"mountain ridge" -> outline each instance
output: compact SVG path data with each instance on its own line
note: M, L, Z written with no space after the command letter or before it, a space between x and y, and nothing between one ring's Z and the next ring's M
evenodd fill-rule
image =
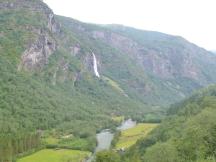
M211 55L206 51L184 40L183 38L157 32L139 30L134 28L116 25L99 25L83 23L79 21L64 17L54 15L51 9L41 1L12 0L1 3L2 25L1 38L2 36L1 52L6 60L12 63L15 71L34 76L39 81L55 86L66 87L70 84L74 86L69 88L86 95L96 94L99 92L85 92L88 87L92 91L98 86L98 82L94 76L94 72L92 51L97 59L97 68L103 77L98 81L107 86L105 89L109 88L110 94L113 88L115 94L125 94L120 97L124 100L130 99L130 102L137 102L140 107L149 107L147 111L158 110L159 106L163 107L180 100L191 94L192 91L216 81L215 72L215 63L216 57ZM8 51L10 45L14 46L13 51ZM99 94L102 95L108 90L105 90ZM28 11L30 16L24 16Z
M97 29L99 31L93 31L95 26L96 29L96 26L97 25L92 25L91 29L88 30L90 30L89 33L86 30L86 34L89 34L94 38L95 39L101 39L103 42L103 39L106 39L104 40L109 42L105 42L106 43L110 44L112 40L111 39L110 41L109 38L105 38L107 33L107 37L109 37L109 32L113 31L112 30L110 31L105 29L104 28L105 32L101 31L103 29ZM192 77L194 74L194 78L191 79L194 79L196 77L193 71L193 67L194 66L190 67L190 63L189 61L189 66L188 68L186 64L185 70L186 72L191 70L191 73L186 74L186 77ZM76 26L81 28L82 25L81 24L83 24L78 21L72 22L72 19L71 22L71 29L76 28ZM208 56L208 60L215 59L213 55L212 57L208 52L203 49L200 48L200 51L205 51L202 53L206 53ZM127 38L123 37L120 34L119 39L124 39L121 41L127 41ZM115 45L115 47L118 46L117 48L119 49L119 47L121 48L121 51L123 47L120 47L121 45L120 43L119 45L117 41ZM130 40L128 40L128 44L124 45L127 47L131 46L130 45L130 42L133 46L133 41L132 44ZM157 75L161 72L159 70L157 73L157 69L154 69L153 68L153 73L154 71L158 74ZM123 49L123 52L128 51L126 50L133 50L132 48L130 49ZM163 71L164 75L167 75L165 74L170 72L168 71ZM135 52L133 51L132 52L130 51L129 52L133 53L137 53L139 54L136 49L136 51ZM190 48L194 48L193 47L192 43ZM84 27L80 30L85 30ZM83 32L78 30L77 30L77 32ZM172 38L174 37L167 35L168 36ZM115 36L111 35L114 37L114 36L119 37L115 35L113 35ZM84 26L85 26L85 22L83 25ZM151 62L151 59L148 61ZM157 58L153 58L153 60L155 59ZM118 40L118 38L115 39ZM69 18L64 18L67 19ZM212 62L214 61L209 61ZM197 47L196 45L195 47ZM137 57L139 57L138 55ZM177 69L176 71L178 71ZM67 24L68 26L68 23ZM135 44L136 46L136 43ZM196 71L195 72L196 74Z
M59 136L71 134L84 143L80 149L92 151L96 144L95 133L104 128L114 128L118 123L112 120L112 117L121 116L130 117L139 121L160 121L169 105L183 99L199 88L216 82L216 56L180 38L161 33L142 31L125 26L123 31L116 27L104 26L84 23L68 18L54 15L51 9L40 0L6 0L0 3L0 72L1 76L0 83L0 135L10 134L5 141L9 141L5 146L9 146L18 139L23 141L34 132L42 132L51 136ZM20 145L21 149L15 153L28 152L27 145L24 150ZM97 67L100 77L95 76L94 65Z

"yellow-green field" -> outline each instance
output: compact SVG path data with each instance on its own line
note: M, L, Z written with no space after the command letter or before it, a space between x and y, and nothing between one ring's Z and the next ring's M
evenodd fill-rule
M141 124L137 124L135 127L122 131L121 130L121 134L119 139L117 143L115 148L117 149L124 148L124 149L129 147L136 143L138 139L145 137L148 133L154 129L158 124L146 123L139 123Z
M91 153L90 152L74 150L69 150L63 149L57 150L49 149L45 149L28 156L20 159L16 162L79 162L86 158L86 157L90 156Z

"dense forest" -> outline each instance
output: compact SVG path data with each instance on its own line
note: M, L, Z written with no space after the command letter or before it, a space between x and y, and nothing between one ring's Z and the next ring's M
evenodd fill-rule
M137 144L130 149L126 154L124 158L127 159L128 157L130 162L133 157L139 157L139 161L152 162L174 162L172 161L179 162L214 162L216 155L216 127L215 123L216 115L216 86L211 86L207 88L196 93L188 99L185 100L177 104L172 105L167 114L167 116L158 128L157 128L144 139L137 142Z
M1 157L6 161L10 161L17 156L21 156L30 152L34 152L38 147L42 148L46 147L53 148L70 148L84 150L93 151L96 144L96 133L104 128L113 128L117 123L110 118L121 113L127 116L142 116L142 112L147 112L143 103L139 102L127 97L117 90L118 84L107 77L98 79L93 75L92 71L87 69L83 62L87 54L91 51L89 46L83 47L80 56L74 57L68 49L68 41L71 47L79 42L71 33L71 32L64 28L60 29L55 19L49 20L49 16L53 14L51 10L42 2L38 0L25 1L20 1L13 0L0 2L0 76L0 119ZM36 53L41 51L41 55L37 56L38 64L30 63L28 59L25 63L23 56L29 46L33 46ZM35 143L31 141L35 132L41 139ZM68 135L73 135L73 137L67 141L61 138ZM50 138L61 139L56 143L49 142ZM51 52L53 53L47 61L45 59ZM91 67L91 60L87 62ZM54 46L59 46L53 51ZM132 113L136 109L138 113ZM61 41L64 36L65 41ZM39 136L36 132L40 132ZM13 4L11 8L10 4Z
M104 151L97 154L96 162L119 162L123 161L128 162L184 162L215 162L216 152L216 126L215 122L216 116L216 86L211 86L207 88L202 90L201 90L190 97L190 98L178 103L171 106L167 113L167 117L163 120L159 127L155 128L148 136L143 139L140 139L137 143L124 153L119 154L115 152L111 151Z
M193 92L216 82L216 56L209 52L189 42L181 37L156 32L140 30L119 25L98 25L84 23L73 19L55 15L49 7L41 0L2 0L0 4L0 142L0 162L8 162L15 161L19 158L45 148L52 149L66 149L93 152L97 144L96 134L104 129L109 129L114 132L120 121L113 120L117 117L121 116L135 120L139 122L162 123L145 138L140 140L125 152L120 154L116 151L107 151L99 152L96 157L96 162L137 162L141 161L150 162L190 162L194 161L205 162L214 162L216 147L215 141L216 135L216 128L215 121L216 89L213 85L206 89L196 92L193 96L189 97ZM95 74L95 65L98 69L100 76Z
M31 151L40 149L41 147L40 133L39 132L30 134L27 132L23 132L18 135L12 134L1 133L0 142L0 160L1 162L12 161L17 160L14 158L18 155L21 155L27 153L31 153Z

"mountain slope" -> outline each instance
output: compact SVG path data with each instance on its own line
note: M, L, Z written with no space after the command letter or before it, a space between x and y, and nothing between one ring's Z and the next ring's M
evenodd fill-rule
M179 162L183 161L187 162L198 161L202 162L206 161L214 161L216 151L215 144L216 127L215 123L216 115L216 86L211 86L198 92L188 99L180 103L173 105L168 112L168 117L162 122L160 126L153 131L148 137L143 140L141 140L132 148L128 154L129 159L135 156L140 156L141 161L150 162L165 162L172 161Z
M8 152L21 153L28 150L28 145L21 142L31 140L32 132L48 133L58 137L71 134L88 144L83 149L92 151L96 143L94 134L102 128L113 127L116 123L110 117L120 115L132 117L142 121L158 119L164 111L163 107L180 100L191 93L192 91L216 81L216 56L180 38L156 32L144 31L131 28L113 25L96 25L83 23L66 17L56 16L48 6L39 0L2 0L0 4L0 72L1 76L0 83L0 132L1 142L9 141L5 146L11 146ZM12 145L19 145L20 149L14 151Z
M209 52L192 44L181 37L177 37L157 32L145 31L117 25L104 25L100 26L96 25L82 23L78 21L70 19L71 18L58 17L59 21L72 32L80 41L90 45L96 52L98 58L99 56L99 69L104 74L116 81L125 91L129 96L151 105L166 105L178 101L191 94L193 90L200 88L216 81L215 72L216 74L215 65L216 58Z
M41 104L42 111L48 111L49 106L58 114L68 112L62 107L65 106L75 114L79 111L84 111L87 116L86 111L92 114L98 114L94 112L97 109L105 114L115 113L118 108L118 112L122 111L132 112L132 110L123 107L137 108L144 107L142 103L135 102L124 95L118 90L113 86L103 78L98 79L91 70L93 69L93 63L91 49L83 43L82 47L76 47L78 40L66 30L62 27L60 23L56 21L52 12L43 2L36 0L28 1L22 0L20 1L12 0L1 2L1 27L1 47L0 49L1 57L2 89L2 101L7 102L4 104L9 104L8 107L14 106L18 110L28 106L27 112L32 110L39 106L34 104ZM11 101L16 101L17 96L23 98L18 102L11 102L3 99L3 98L12 95ZM2 107L7 111L12 111L4 105ZM78 118L79 115L75 115L68 118ZM33 105L27 105L24 100L31 103ZM74 56L80 51L80 56ZM90 116L85 118L89 120ZM15 88L10 91L13 86ZM44 101L42 103L39 98ZM110 102L106 102L109 98ZM27 99L32 96L32 99ZM21 88L19 91L17 87Z
M93 62L91 50L88 46L83 45L80 56L75 57L78 49L75 46L78 42L76 38L63 28L60 23L56 21L53 12L42 2L38 0L12 0L8 1L1 1L0 6L0 72L1 76L0 83L0 144L0 151L2 154L2 146L9 147L3 158L12 157L9 155L29 151L32 133L42 132L45 136L47 131L57 137L65 135L71 134L80 141L84 141L84 145L79 149L89 150L93 150L96 144L95 133L99 130L106 127L113 127L116 123L110 119L111 117L119 114L130 115L136 110L139 112L145 112L144 104L126 97L118 84L110 79L104 77L100 79L96 77L92 71L93 67ZM92 68L89 71L88 67Z

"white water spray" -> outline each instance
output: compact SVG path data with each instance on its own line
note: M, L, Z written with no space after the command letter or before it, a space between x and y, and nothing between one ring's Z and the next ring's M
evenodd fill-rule
M95 75L99 78L100 77L97 66L97 60L95 55L92 51L93 59L93 66Z

